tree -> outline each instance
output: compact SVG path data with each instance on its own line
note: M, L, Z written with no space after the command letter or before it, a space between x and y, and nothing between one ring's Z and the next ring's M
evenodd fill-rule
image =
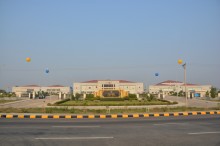
M184 92L181 90L178 94L178 96L185 96L185 92Z
M6 93L6 91L2 89L0 89L0 93Z
M79 99L81 96L81 94L77 93L76 92L75 99L75 100L79 100Z
M211 97L214 98L216 97L217 93L217 89L213 87L212 87L210 91Z
M75 100L75 97L72 93L71 98L71 100Z
M210 94L208 90L205 95L207 97L209 97Z

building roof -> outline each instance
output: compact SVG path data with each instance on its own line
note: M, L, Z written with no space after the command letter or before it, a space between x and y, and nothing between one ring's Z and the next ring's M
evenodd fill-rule
M97 83L99 81L97 80L91 80L82 82L83 83Z
M168 81L164 81L160 83L156 84L157 85L165 85L178 84L176 83L180 84L183 84L183 82L176 81L170 80L166 80Z
M162 82L155 85L156 86L171 86L174 85L172 86L177 85L185 85L184 83L179 81L168 80L163 82ZM186 83L186 87L187 86L195 86L198 84L194 84Z
M65 87L61 85L50 85L52 86L47 86L50 87Z
M37 85L26 85L24 86L20 86L23 87L41 87Z
M119 80L120 83L135 83L130 81L124 80Z
M98 81L119 81L119 83L135 83L130 81L124 80L88 80L90 81L81 82L84 83L98 83Z
M43 87L45 86L33 85L25 85L23 86L20 87ZM50 87L65 87L61 85L50 85L52 86L47 86Z

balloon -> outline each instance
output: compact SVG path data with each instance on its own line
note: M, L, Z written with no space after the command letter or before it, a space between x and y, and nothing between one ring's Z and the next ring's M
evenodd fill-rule
M31 60L30 56L29 58L28 56L26 59L26 62L30 62Z
M48 68L44 71L47 73L49 73L49 69Z
M155 73L155 76L159 76L159 73Z
M178 64L182 64L183 61L180 59L178 60Z

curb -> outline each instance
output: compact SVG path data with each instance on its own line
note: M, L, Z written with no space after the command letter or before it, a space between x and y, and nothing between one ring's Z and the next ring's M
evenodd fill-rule
M0 114L0 118L5 118L10 119L14 118L21 119L27 118L25 119L91 119L98 118L102 119L109 118L138 118L157 117L166 117L183 116L187 116L206 115L220 115L220 111L202 111L200 112L181 112L163 113L154 113L136 114L110 114L104 115L106 114L94 115L80 115L64 114L58 115L60 114Z

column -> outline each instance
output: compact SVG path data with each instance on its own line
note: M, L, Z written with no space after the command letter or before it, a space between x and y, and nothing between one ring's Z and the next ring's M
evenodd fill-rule
M62 99L62 94L63 93L59 92L59 99Z
M33 93L33 98L34 100L36 95L34 91Z

